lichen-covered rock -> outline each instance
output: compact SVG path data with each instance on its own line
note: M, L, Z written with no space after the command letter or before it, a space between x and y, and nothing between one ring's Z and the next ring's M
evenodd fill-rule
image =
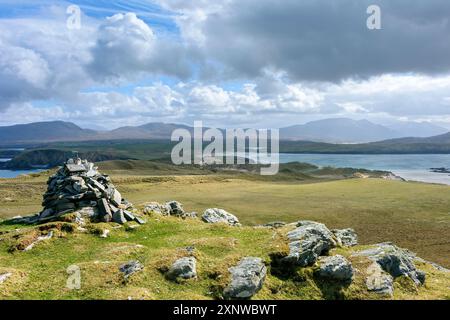
M144 208L144 213L150 215L152 214L167 215L169 214L169 208L164 205L160 204L156 202L150 202L149 204L148 202Z
M289 242L289 255L283 258L282 261L283 263L294 266L305 267L314 264L317 260L320 255L325 251L326 247L323 241L322 241L317 237L309 237L311 238Z
M414 261L415 255L405 249L402 249L390 243L382 243L373 248L358 252L356 255L365 256L379 264L383 270L387 272L393 277L406 276L412 279L416 285L420 285L424 283L425 279L425 274L416 268Z
M189 279L197 277L196 266L196 259L193 257L184 257L175 261L166 274L166 277L171 280L184 279Z
M142 270L145 267L139 261L135 260L133 261L131 261L120 266L119 269L123 274L125 278L127 278L131 276L133 274L137 272Z
M11 272L7 272L7 273L0 274L0 284L2 284L4 282L13 275Z
M351 229L352 228L349 228L345 229L335 229L331 230L332 232L335 236L337 240L339 245L344 246L348 246L348 247L352 246L356 246L358 243L358 238L356 233L355 230Z
M202 220L208 223L225 223L232 226L240 226L240 224L238 218L232 214L222 209L215 208L211 208L205 210L202 216Z
M353 274L353 268L350 262L344 257L340 255L336 255L334 256L325 257L320 259L320 268L318 271L318 275L321 277L340 281L347 282L351 281Z
M297 228L287 233L287 237L290 241L289 246L289 255L282 259L283 262L291 265L305 267L314 264L320 255L326 254L328 251L336 246L336 242L332 233L324 224L310 221L299 221L297 224Z
M388 274L383 271L378 263L374 262L368 268L366 272L367 273L366 284L368 291L374 292L378 294L392 296L394 290L393 281L393 277L389 274Z
M167 202L165 205L168 210L168 214L172 216L179 216L179 217L183 216L185 212L183 208L182 204L176 201L169 201L171 202Z
M244 257L236 266L229 269L231 276L231 282L225 289L223 293L224 297L228 299L244 299L249 298L256 294L262 287L266 276L267 271L266 267L260 258L250 257Z

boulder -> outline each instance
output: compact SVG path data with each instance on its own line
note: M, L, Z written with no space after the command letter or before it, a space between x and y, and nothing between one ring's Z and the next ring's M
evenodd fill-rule
M142 270L145 267L139 261L135 260L131 261L128 261L130 262L124 264L119 267L120 272L122 272L125 278L126 279L135 273Z
M9 272L7 273L0 274L0 284L1 284L6 281L6 280L12 276L12 273Z
M225 223L232 226L240 226L240 224L238 218L232 214L222 209L215 208L211 208L205 210L202 216L202 220L205 222L210 223Z
M124 216L127 221L135 221L136 219L136 218L131 212L127 210L123 210L123 212Z
M104 222L110 222L112 219L112 213L109 205L106 199L103 198L98 201L98 206L101 220Z
M112 219L115 222L120 224L124 224L128 221L127 220L124 215L124 211L120 209L115 212L114 213Z
M250 298L258 292L262 288L266 275L267 271L266 267L260 258L250 257L244 257L236 266L229 269L231 276L231 282L225 289L223 293L224 298L231 299L245 299Z
M353 268L351 264L347 259L340 255L336 255L334 256L324 257L320 259L320 267L317 274L321 277L345 282L350 282L352 278L354 273Z
M382 269L387 272L393 277L406 276L413 280L416 285L420 285L424 283L425 279L425 273L417 269L414 263L415 255L407 250L406 249L402 249L390 243L383 243L376 246L376 247L358 252L354 255L365 256L379 264Z
M175 261L166 274L166 277L171 280L197 278L196 265L196 259L193 257L184 257Z
M174 216L183 216L185 212L183 208L182 204L176 201L170 201L165 204L165 206L168 210L169 211L168 214Z
M297 228L287 233L287 237L289 240L289 254L281 260L283 262L295 266L305 267L314 264L317 260L319 256L328 253L328 251L336 246L336 242L332 233L324 224L310 221L300 221L296 224Z
M349 246L347 247L356 246L358 243L358 239L355 230L351 229L352 228L348 228L346 229L335 229L331 230L332 232L335 236L339 245L344 246Z
M121 205L122 201L122 197L119 191L115 189L112 189L112 194L111 201L114 205L119 206Z
M393 277L389 274L388 274L383 271L378 263L374 262L368 268L366 272L367 273L366 284L368 291L374 292L378 294L393 296L394 286Z
M144 208L144 213L150 215L152 214L167 215L169 214L169 208L156 202L149 202Z
M288 265L295 266L304 267L312 265L316 262L318 258L322 253L326 251L326 244L317 237L309 237L311 238L295 241L289 242L289 252L288 256L284 257L282 260L283 263Z

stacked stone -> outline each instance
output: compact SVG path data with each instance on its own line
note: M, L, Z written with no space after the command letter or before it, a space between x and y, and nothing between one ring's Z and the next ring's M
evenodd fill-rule
M135 217L129 210L133 207L130 203L126 201L112 183L109 176L99 173L94 164L89 161L78 159L70 159L52 176L47 180L48 188L43 197L43 204L44 209L39 215L39 221L47 221L71 212L82 212L94 221L101 222L109 222L113 221L122 224L128 221L135 221L139 223L144 223L139 217Z

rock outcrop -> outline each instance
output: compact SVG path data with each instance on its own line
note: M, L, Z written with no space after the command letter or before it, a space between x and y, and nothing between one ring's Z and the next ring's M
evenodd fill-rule
M339 281L346 282L351 282L352 277L354 272L352 265L347 259L340 255L336 255L334 256L324 257L320 259L320 268L317 273L321 277Z
M231 276L231 283L224 289L223 296L228 299L246 299L251 297L257 293L262 288L266 275L267 271L266 267L260 258L250 257L244 257L236 266L229 269Z
M240 224L238 218L232 214L222 209L215 208L211 208L205 210L202 216L202 220L205 222L210 223L225 223L231 226L240 226Z
M372 248L357 252L354 256L364 256L370 259L379 265L380 268L394 278L401 276L409 277L417 286L424 284L425 280L425 273L417 269L414 262L415 256L414 254L405 249L402 249L390 243L381 243ZM385 277L382 282L389 282ZM371 283L372 281L367 280L367 283ZM371 268L374 270L375 266Z
M358 238L356 233L355 230L351 229L352 228L349 228L345 229L335 229L331 230L332 232L335 236L339 246L347 246L349 247L352 246L356 246L358 243Z
M151 202L146 204L144 208L144 213L149 215L156 214L166 216L173 216L183 218L183 219L188 218L197 218L197 212L187 212L183 209L183 205L177 201L170 201L164 204L160 204L156 202Z
M367 269L366 274L367 272L366 284L368 291L374 292L381 295L387 295L392 296L394 291L393 278L390 274L384 272L378 263L374 262Z
M166 277L171 280L186 279L196 278L197 276L196 265L196 261L195 257L184 257L175 261L166 274Z
M283 258L283 262L291 265L303 267L311 265L315 263L320 255L326 254L328 251L336 246L336 242L332 233L324 224L310 221L299 221L297 224L297 228L291 231L287 235L289 242L289 255Z
M141 271L144 267L142 263L136 260L133 260L120 266L119 269L123 274L125 279L129 278L129 277L137 272Z

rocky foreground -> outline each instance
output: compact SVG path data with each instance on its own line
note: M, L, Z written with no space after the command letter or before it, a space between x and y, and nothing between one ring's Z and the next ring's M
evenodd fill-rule
M217 284L211 294L214 298L231 299L248 299L257 296L260 290L265 289L267 277L277 277L283 282L298 281L299 274L310 273L312 278L323 286L330 286L339 290L355 286L360 290L366 291L372 299L386 299L395 297L396 290L404 290L398 286L404 283L420 297L421 288L426 287L428 280L433 283L434 279L416 265L425 265L446 276L447 281L446 286L450 284L449 270L421 259L408 250L400 248L391 243L383 243L367 246L358 246L357 234L351 229L328 229L324 224L311 221L300 221L288 224L277 222L255 227L243 227L236 216L222 209L212 208L206 209L199 219L195 213L186 213L180 202L172 201L165 204L161 204L153 202L146 205L142 213L146 221L165 219L177 219L179 223L188 225L202 223L227 230L231 229L237 231L246 229L271 231L278 250L271 247L264 256L242 256L231 261L224 261L228 268L219 272L215 279ZM87 221L92 216L83 216L85 211L79 211L74 214L59 216L57 221L30 227L25 230L17 229L1 232L2 241L9 244L7 250L18 259L25 252L46 248L59 239L83 234L114 240L114 232L121 224L110 222L95 226ZM177 285L180 291L187 283L201 281L204 276L198 273L199 269L203 270L209 268L209 264L204 261L196 246L196 239L188 239L193 245L177 249L177 254L172 261L166 260L164 266L156 267L136 258L117 265L117 273L121 274L126 284L148 268L156 268L166 281ZM3 264L0 268L0 287L7 286L9 280L14 278L14 271L1 271L5 269ZM130 233L140 225L127 223L124 227Z
M107 176L101 175L90 163L76 160L69 162L48 181L48 190L44 196L44 210L38 215L4 221L0 226L0 297L9 298L28 297L40 292L45 299L47 288L39 288L39 282L51 284L50 274L61 278L53 290L58 298L122 298L122 296L103 296L108 292L127 292L128 298L245 299L331 299L450 298L450 273L447 269L419 258L414 253L390 243L359 246L357 233L352 229L329 229L325 224L312 221L299 221L292 223L276 222L254 227L242 226L235 214L219 208L206 208L202 214L185 211L182 204L176 201L164 203L150 202L140 209L135 208L123 198ZM81 269L89 280L84 281L77 294L61 285L68 264L73 264ZM189 287L190 297L181 295ZM131 289L139 287L138 295ZM96 261L85 260L94 257Z

